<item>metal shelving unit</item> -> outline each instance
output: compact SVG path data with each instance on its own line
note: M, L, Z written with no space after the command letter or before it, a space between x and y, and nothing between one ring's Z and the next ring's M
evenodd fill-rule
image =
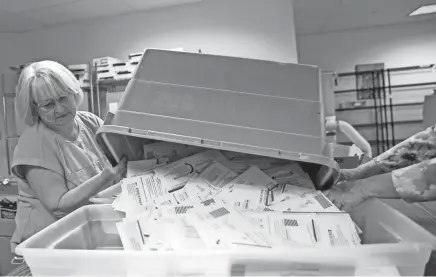
M91 84L91 94L93 95L91 103L92 109L90 111L104 120L105 120L106 116L108 112L108 107L107 94L112 92L119 91L120 87L123 91L131 79L127 79L117 80L113 79L97 80L97 66L93 65L89 68L92 68L91 72L92 72L90 80Z
M356 110L373 110L375 118L375 122L370 123L375 126L376 134L376 140L371 140L371 144L375 144L375 154L379 154L387 150L398 142L398 139L395 135L394 126L396 122L394 115L394 107L415 106L423 103L408 103L394 104L392 99L394 90L401 89L413 89L429 87L436 87L436 82L423 82L396 84L392 84L392 73L405 73L422 70L428 70L434 68L436 64L428 64L428 65L401 67L370 71L350 72L341 73L337 74L337 78L344 78L351 77L356 79L360 76L369 74L372 75L373 85L371 88L373 92L372 100L374 104L371 106L367 106L350 108L336 109L336 112ZM360 89L356 87L357 88L336 90L334 94L359 93ZM377 75L380 82L375 82Z
M19 138L17 131L16 121L15 114L15 99L16 95L15 91L11 91L9 83L15 83L21 70L15 70L15 74L11 72L7 77L5 73L1 75L1 99L3 123L3 130L2 139L4 139L5 146L6 162L6 168L8 176L12 175L10 169L13 156L13 152Z

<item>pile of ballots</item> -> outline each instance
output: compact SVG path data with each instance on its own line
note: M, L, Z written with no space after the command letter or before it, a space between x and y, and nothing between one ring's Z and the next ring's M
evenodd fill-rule
M125 217L117 226L124 249L136 251L170 251L257 248L283 249L301 247L327 247L359 245L361 232L348 214L340 211L321 192L316 190L310 178L296 162L238 153L220 151L166 142L157 142L144 145L144 160L128 162L127 177L120 182L121 192L111 204L115 210L125 213Z

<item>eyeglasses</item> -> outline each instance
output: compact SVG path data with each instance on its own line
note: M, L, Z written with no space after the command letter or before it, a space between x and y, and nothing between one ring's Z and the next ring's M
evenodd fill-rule
M47 102L43 104L37 104L35 103L36 106L41 109L48 112L48 111L52 111L55 107L57 102L62 105L64 105L68 104L71 95L67 95L69 96L63 96L59 98L56 100L52 99Z

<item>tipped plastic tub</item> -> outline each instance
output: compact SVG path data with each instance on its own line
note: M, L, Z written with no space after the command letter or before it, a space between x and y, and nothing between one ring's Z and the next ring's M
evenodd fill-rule
M333 159L334 145L326 143L323 101L320 83L320 71L318 67L298 64L285 64L276 62L164 50L148 49L144 54L139 65L120 100L118 109L98 131L96 139L113 165L117 163L121 156L127 156L130 161L143 159L143 144L161 141L184 144L225 151L239 152L300 162L303 168L311 177L316 187L325 190L339 178L339 166ZM90 199L93 203L111 203L113 199L109 189Z
M152 49L146 50L136 71L121 99L118 108L113 117L99 129L96 139L114 166L124 154L130 160L139 160L143 159L142 144L158 141L164 141L226 151L239 152L300 162L312 178L317 188L328 188L339 178L339 167L333 159L333 144L326 143L323 101L320 83L320 69L314 66L202 54Z

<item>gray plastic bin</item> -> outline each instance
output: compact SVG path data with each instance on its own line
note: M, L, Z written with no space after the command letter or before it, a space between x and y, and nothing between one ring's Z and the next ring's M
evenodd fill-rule
M118 110L110 121L97 132L97 140L112 163L116 164L123 155L128 156L129 160L142 160L142 144L158 140L192 145L215 149L240 152L302 162L303 167L311 176L317 188L324 188L332 184L338 177L338 165L333 159L333 146L325 142L325 133L322 94L320 90L320 71L318 67L295 64L284 64L275 62L211 55L150 49L145 51L141 61L120 102Z

